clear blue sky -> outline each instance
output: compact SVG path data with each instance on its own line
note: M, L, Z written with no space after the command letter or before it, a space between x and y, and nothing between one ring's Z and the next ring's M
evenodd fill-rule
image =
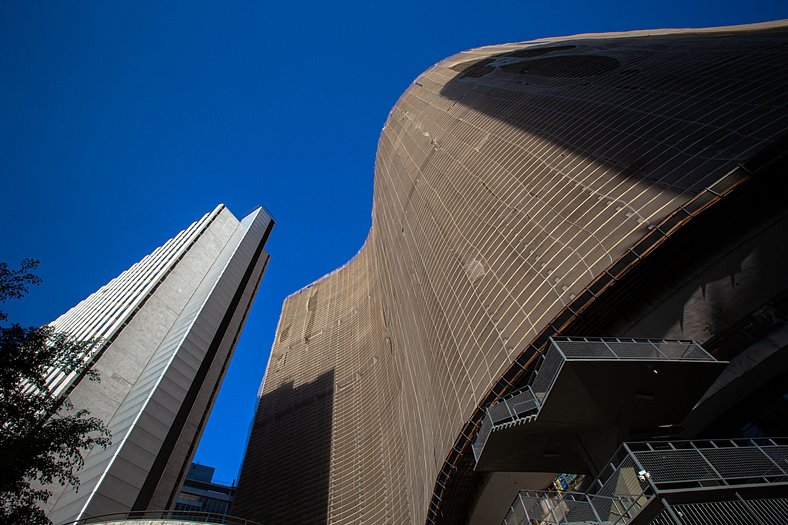
M283 297L344 263L360 248L370 225L374 157L378 136L392 104L415 77L435 62L458 51L476 46L577 33L670 27L698 27L764 21L788 17L788 3L783 0L574 2L521 1L273 2L16 1L0 0L0 221L0 260L15 264L26 256L40 259L43 282L23 301L4 305L12 320L35 326L52 320L222 201L239 217L263 203L279 221L267 246L272 259L197 455L196 460L217 467L217 478L230 481L236 477Z

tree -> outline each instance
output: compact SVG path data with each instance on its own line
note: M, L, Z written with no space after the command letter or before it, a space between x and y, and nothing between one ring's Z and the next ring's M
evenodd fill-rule
M7 263L0 263L0 302L4 302L10 298L19 299L23 297L29 290L29 285L37 285L41 283L41 279L32 271L38 266L39 261L32 259L26 259L22 261L19 270L9 270ZM0 311L0 321L7 321L7 314L4 312Z
M78 486L79 481L75 473L83 464L83 452L95 446L106 448L110 443L110 432L101 420L90 416L87 410L74 410L67 397L54 395L47 387L47 377L54 368L69 373L84 374L88 380L98 380L97 373L85 368L91 354L99 346L100 340L81 341L67 334L58 332L50 326L25 328L15 323L7 327L0 326L0 460L3 466L0 470L0 524L50 524L49 520L38 505L51 495L51 491L41 487L56 481L62 485ZM32 285L38 285L42 280L33 272L40 263L32 259L25 259L18 270L10 270L7 264L0 262L0 302L23 297ZM0 311L0 321L7 321L7 314Z

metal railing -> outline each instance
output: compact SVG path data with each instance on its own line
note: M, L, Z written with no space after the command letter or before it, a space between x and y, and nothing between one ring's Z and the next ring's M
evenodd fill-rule
M535 491L521 491L515 499L502 523L506 525L518 525L536 523L548 525L570 524L601 525L628 524L654 497L643 495L610 497L573 492Z
M484 418L471 448L477 461L492 432L531 421L536 418L566 361L581 360L670 360L693 361L716 361L697 342L687 340L605 338L574 337L551 337L549 346L540 362L531 374L528 385L500 399L488 407Z
M779 483L788 483L788 438L759 438L755 439L735 439L624 443L608 465L592 484L590 490L601 495L612 496L621 488L631 494L636 489L657 493L685 490L693 488L738 487Z
M706 361L715 361L714 357L707 352L697 343L691 340L639 339L605 337L597 338L564 336L550 338L550 347L558 350L568 359L594 359L659 360Z
M478 432L472 447L475 458L478 459L491 433L495 430L508 425L514 425L528 420L537 415L541 405L538 399L534 394L530 387L525 387L488 408L487 413Z
M162 510L158 511L133 511L122 513L107 514L85 518L61 524L62 525L83 525L135 520L191 522L219 525L262 525L257 522L237 517L214 513L183 510Z
M650 521L649 525L706 525L739 524L749 523L774 525L788 523L788 498L745 499L736 493L735 499L719 501L670 505L663 502L663 511Z
M645 442L624 443L586 493L563 491L520 491L502 524L507 525L528 525L538 523L547 525L580 524L624 525L635 519L644 508L653 502L659 506L649 512L660 512L653 519L640 515L652 525L701 525L723 523L788 523L788 498L756 498L754 494L772 494L775 484L788 485L788 438L741 439ZM669 504L677 493L682 493L681 503ZM724 497L714 496L719 488L726 489ZM686 491L692 492L694 501L687 502ZM745 500L738 491L744 489L750 494Z

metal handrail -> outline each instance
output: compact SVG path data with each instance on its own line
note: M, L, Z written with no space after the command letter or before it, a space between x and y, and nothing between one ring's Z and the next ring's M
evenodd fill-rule
M638 513L644 507L652 500L654 496L645 496L641 495L636 499L632 500L628 505L622 504L624 511L606 519L602 518L597 507L602 500L608 501L611 506L615 503L625 503L623 496L601 496L595 495L590 497L587 493L564 491L559 492L551 491L534 491L524 490L519 492L502 523L508 523L508 519L518 514L520 510L529 518L546 519L545 523L562 524L567 524L572 522L570 517L564 513L569 512L573 510L562 509L560 514L556 513L560 505L567 502L581 505L593 514L593 521L583 520L589 523L606 524L610 523L624 525L630 522ZM531 516L529 511L530 501L541 501L540 516ZM635 506L640 503L634 513L630 512ZM549 513L549 518L545 515Z
M624 465L628 463L639 471L646 472L656 465L667 468L677 462L686 463L686 456L678 456L673 454L693 453L692 459L704 468L692 476L683 475L672 476L668 473L654 471L650 472L640 480L641 490L656 494L672 490L675 484L680 484L679 490L684 490L685 483L696 483L709 488L717 486L740 486L756 484L788 484L788 467L775 461L774 453L778 450L788 451L788 438L735 438L733 439L710 439L623 443L610 462L597 477L592 484L591 493L599 493ZM752 457L742 458L737 453L745 449L759 453L756 458L771 465L769 472L754 472L747 466ZM643 464L644 455L658 453L660 458L647 461L649 465ZM720 461L728 455L724 473L719 470ZM709 454L713 451L718 453L715 458Z
M606 337L573 336L560 336L554 335L549 338L557 342L610 342L619 343L623 342L644 343L678 343L697 344L696 340L688 339L652 338L637 338L615 337Z
M537 417L566 363L572 361L604 360L617 361L657 360L662 361L705 361L714 362L715 358L703 349L697 342L690 340L652 339L636 339L601 337L554 337L549 337L549 345L539 361L532 370L527 384L495 400L486 407L484 416L476 432L472 445L473 454L477 462L488 439L492 433L503 428L530 421ZM602 346L605 351L604 355L566 351L561 345L567 345L573 343L588 343ZM509 403L521 396L533 400L533 406L529 406L520 411ZM629 352L623 353L621 348L616 348L617 345L636 345L644 347L642 355ZM679 355L673 355L665 345L686 345L687 349ZM493 413L501 411L509 415L503 419Z
M602 337L553 336L549 338L551 348L557 349L566 360L580 360L591 356L569 356L561 349L561 343L582 343L603 344L610 354L603 357L592 356L596 358L622 360L652 359L656 357L660 360L679 361L716 361L716 359L694 340L665 339L628 338ZM616 344L633 344L649 346L660 356L646 356L641 357L630 355L621 356L615 349ZM663 352L660 345L671 345L673 344L686 345L699 355L693 357L668 355Z
M574 356L567 356L560 346L560 342L578 342L603 343L611 352L611 356L605 356L605 359L626 360L635 360L639 358L631 356L621 356L607 343L626 343L649 344L658 352L660 360L705 361L715 361L714 357L709 354L695 340L639 338L589 337L564 336L553 336L549 338L550 344L544 355L546 359L549 352L556 351L561 355L563 361L570 361L582 359L582 357ZM688 344L704 354L704 357L694 358L676 358L665 355L656 344L660 343L667 344L673 343ZM493 406L512 398L522 393L528 387L523 387L501 397L490 405ZM532 374L538 374L543 363L542 361L533 369ZM560 368L554 372L555 377L560 372ZM551 388L554 381L551 381L547 391ZM653 355L647 358L652 359Z
M121 513L115 513L100 515L63 523L62 525L82 525L103 523L107 523L115 521L134 520L165 520L182 521L202 523L222 525L261 525L260 523L243 518L215 513L198 511L178 510L164 510L152 511L132 511Z

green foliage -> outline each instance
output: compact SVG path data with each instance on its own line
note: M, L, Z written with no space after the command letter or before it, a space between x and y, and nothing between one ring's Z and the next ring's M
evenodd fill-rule
M29 285L35 285L40 284L41 279L31 271L38 267L39 261L34 259L26 259L22 261L19 270L9 270L7 263L0 263L0 302L4 302L11 298L18 299L23 297L29 290ZM0 321L7 321L7 313L0 311Z
M0 457L4 466L0 471L0 524L50 524L38 505L50 496L51 492L40 486L55 482L76 486L80 483L75 473L83 464L83 452L95 446L106 448L110 443L110 433L101 420L90 416L86 410L74 410L67 398L54 396L46 386L47 378L54 368L66 373L84 374L88 379L99 380L95 372L83 370L86 359L99 345L100 341L80 341L49 326L37 328L13 324L0 328ZM38 261L28 259L23 262L19 270L9 270L5 263L0 263L0 301L22 297L30 286L41 281L32 271L37 267ZM6 314L0 311L0 320L7 320Z

